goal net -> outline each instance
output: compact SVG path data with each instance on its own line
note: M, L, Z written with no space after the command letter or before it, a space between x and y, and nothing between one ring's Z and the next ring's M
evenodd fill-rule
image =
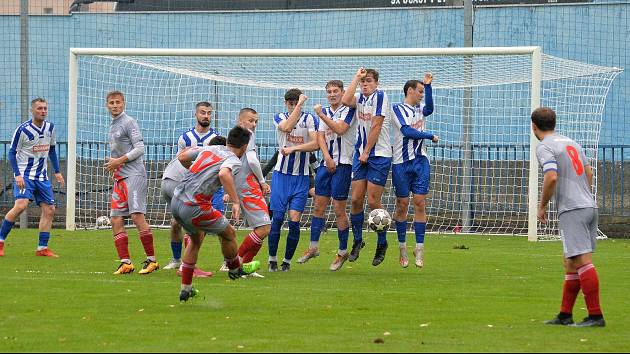
M298 87L310 98L304 107L311 112L314 104L328 105L324 88L327 81L339 78L348 86L358 67L375 68L380 74L380 88L387 92L391 104L403 101L403 84L410 79L422 79L424 72L433 72L434 113L427 118L426 129L439 135L440 143L428 145L431 167L431 182L427 205L429 231L495 234L528 234L538 239L555 237L558 221L552 204L549 213L549 224L541 225L535 222L536 203L542 179L533 151L530 118L532 107L551 106L558 114L558 132L576 140L584 147L591 166L596 167L599 136L603 109L608 89L620 70L587 64L540 54L538 47L507 48L382 49L376 50L175 50L71 49L69 152L68 228L93 228L98 215L108 215L112 180L102 166L109 153L107 134L111 119L105 107L105 93L115 89L126 93L126 113L138 120L146 145L145 159L149 181L147 220L155 227L168 227L170 216L159 190L162 171L176 152L176 143L180 134L195 125L194 108L198 101L210 101L214 107L212 126L224 136L235 123L238 112L242 107L253 107L260 115L256 136L261 162L270 159L278 147L272 116L285 110L283 98L286 89ZM389 179L382 200L384 208L393 214L396 198ZM311 222L312 199L308 199L301 226L307 227ZM334 214L329 207L326 218L328 227L335 227ZM529 199L531 187L536 191Z

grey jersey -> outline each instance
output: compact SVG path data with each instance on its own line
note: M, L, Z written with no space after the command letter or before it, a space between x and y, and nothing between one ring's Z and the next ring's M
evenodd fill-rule
M240 159L226 146L208 146L193 148L199 151L198 155L185 175L180 186L176 188L174 196L184 202L189 202L197 204L212 204L212 195L222 186L219 177L219 171L223 168L230 168L233 175L237 175L241 165Z
M131 176L145 176L147 175L143 159L144 151L144 145L141 132L136 120L129 116L124 112L111 121L108 137L110 146L111 158L117 158L127 154L128 161L119 167L114 173L114 178L118 180Z
M181 182L186 174L187 170L179 161L177 156L170 161L164 170L162 180L169 179L174 181Z
M568 137L556 134L552 134L545 137L537 147L536 153L540 165L544 173L551 171L557 171L558 177L555 194L555 199L559 214L566 211L583 208L598 208L591 192L591 187L588 182L585 167L589 165L588 161L580 145Z
M252 169L247 158L247 153L251 151L256 152L257 148L255 141L255 133L250 131L251 133L250 139L247 147L246 152L241 158L241 169L239 173L235 177L235 183L237 191L240 193L241 187L246 185L247 176L253 173Z

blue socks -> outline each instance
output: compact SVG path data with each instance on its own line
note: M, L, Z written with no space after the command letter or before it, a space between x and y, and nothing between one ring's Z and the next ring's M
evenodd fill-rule
M338 229L339 246L339 250L341 250L342 251L347 249L347 245L349 236L349 228L347 228L343 230Z
M281 228L284 221L284 212L273 211L272 222L270 232L268 239L269 255L271 257L276 257L280 236Z
M426 222L414 222L414 226L416 239L416 243L419 244L423 244L424 242L426 227Z
M15 223L16 222L9 222L8 220L4 219L1 227L0 228L0 240L3 241L5 240Z
M299 222L289 221L289 231L286 244L285 255L284 259L290 261L292 258L299 242L300 234L300 226Z
M38 248L41 249L45 248L48 246L48 242L50 238L50 233L48 232L40 232L39 235L39 239Z
M387 237L386 239L387 233L385 232L377 232L377 237L378 235L377 241L377 245L379 246L383 245L387 245Z
M182 259L181 258L182 250L182 246L183 242L181 242L171 241L171 246L173 257L173 259L178 260Z
M360 242L362 239L362 231L364 220L364 213L362 212L358 214L351 214L350 217L351 224L354 238L354 242Z
M319 241L323 225L324 225L324 219L319 217L313 217L312 219L311 230L311 234L310 238L311 242L317 242Z
M405 221L395 221L396 229L399 243L404 243L406 242L407 222Z

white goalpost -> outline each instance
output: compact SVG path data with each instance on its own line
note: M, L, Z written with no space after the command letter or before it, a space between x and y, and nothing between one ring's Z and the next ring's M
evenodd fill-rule
M108 215L112 181L102 166L109 151L107 133L111 119L105 107L105 93L115 89L126 93L127 113L138 120L146 145L145 160L149 181L147 220L154 227L169 227L170 216L159 190L161 174L166 164L175 154L178 135L194 125L194 105L200 101L209 101L214 107L212 126L224 136L235 123L238 111L245 106L257 110L260 118L256 134L261 162L270 159L277 148L272 116L285 110L283 96L286 89L298 87L309 97L304 109L312 111L313 104L328 105L324 87L329 80L342 80L347 86L359 66L373 68L380 72L379 86L387 92L391 104L403 101L403 84L410 79L421 79L425 72L433 72L434 113L427 118L426 128L440 136L440 143L428 145L431 168L431 183L427 206L429 232L527 235L530 241L557 238L557 214L552 204L546 225L539 224L536 218L537 206L542 180L535 154L536 140L530 128L530 112L540 106L551 106L558 114L558 132L576 140L583 146L596 176L598 142L603 110L609 87L621 70L544 55L538 46L523 47L344 49L170 49L70 48L68 146L68 168L66 229L95 228L97 216ZM390 177L383 196L383 207L393 214L395 199ZM302 220L302 227L311 223L312 202L310 198ZM334 214L329 208L326 219L328 227L335 227Z

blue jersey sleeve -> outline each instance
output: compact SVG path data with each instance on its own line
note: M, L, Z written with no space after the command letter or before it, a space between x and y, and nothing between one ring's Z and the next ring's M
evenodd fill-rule
M52 145L49 150L49 157L51 161L54 171L55 174L60 172L60 167L59 160L58 156L56 152L56 146Z
M433 103L432 90L431 84L426 84L428 85L424 85L425 91L425 105L423 109L423 114L425 117L433 113L434 107Z
M415 129L408 125L403 125L400 130L403 135L404 136L408 138L419 140L420 139L433 139L434 135L432 133Z

